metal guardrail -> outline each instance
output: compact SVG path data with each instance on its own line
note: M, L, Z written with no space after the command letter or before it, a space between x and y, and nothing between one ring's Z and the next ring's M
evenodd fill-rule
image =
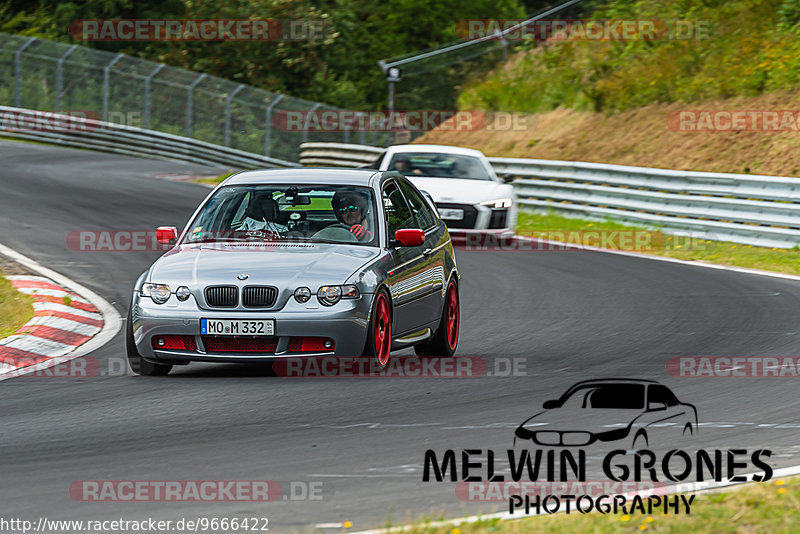
M53 114L47 115L40 111L0 106L0 136L44 142L64 146L90 149L121 154L179 161L219 167L251 168L258 167L295 167L299 164L218 145L194 139L146 129L68 115Z
M305 166L348 167L358 167L373 163L386 149L373 146L341 143L305 143L301 145L300 158L300 163Z
M509 158L488 158L497 173L516 177L513 183L521 206L539 210L552 210L594 219L609 219L644 226L660 228L667 232L768 247L789 248L800 246L800 178L683 171L593 163ZM324 152L326 164L333 166L352 166L352 161L369 153L373 162L384 149L366 146L325 143L306 143L301 146L301 163Z

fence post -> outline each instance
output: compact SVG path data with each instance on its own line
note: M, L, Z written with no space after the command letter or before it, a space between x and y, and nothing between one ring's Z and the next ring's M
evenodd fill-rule
M205 74L201 74L196 80L189 85L187 91L186 112L185 137L191 137L192 124L193 118L193 89L208 76Z
M66 58L76 49L78 45L73 45L58 59L57 66L56 97L55 111L61 111L63 87L63 64Z
M230 127L231 101L240 91L246 87L245 83L240 85L230 93L226 99L225 108L224 138L224 144L226 147L230 146Z
M34 37L30 37L15 53L14 72L14 107L20 107L21 70L21 55L23 51L35 41L38 40Z
M102 121L107 122L108 120L109 89L110 81L110 68L126 55L120 53L110 62L104 67L103 78L103 91L102 114Z
M366 129L362 127L360 133L360 144L365 145L366 143ZM369 124L367 120L367 125Z
M321 105L321 103L315 103L311 108L306 116L303 127L302 138L302 143L306 143L308 139L308 125L310 118L311 114L318 109Z
M145 129L149 129L150 123L150 93L151 81L166 65L162 63L157 66L149 75L145 77L144 84L144 122L143 126Z
M264 154L268 157L270 156L270 152L272 121L272 109L286 96L282 94L277 94L270 104L267 106L265 114L265 147Z

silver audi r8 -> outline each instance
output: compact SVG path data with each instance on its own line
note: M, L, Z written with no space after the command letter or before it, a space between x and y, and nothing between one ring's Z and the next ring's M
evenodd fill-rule
M248 170L231 176L214 189L196 211L179 237L176 227L158 227L157 241L175 245L136 280L127 323L127 356L133 372L144 375L165 375L175 366L193 362L241 362L270 361L287 356L365 356L376 358L379 365L386 365L392 350L413 346L419 356L451 356L457 348L459 333L459 274L450 237L434 206L400 173L369 170L317 169Z

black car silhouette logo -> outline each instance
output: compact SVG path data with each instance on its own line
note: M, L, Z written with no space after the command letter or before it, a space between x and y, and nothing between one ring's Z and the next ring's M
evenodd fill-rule
M515 432L515 445L529 441L541 446L576 447L587 446L597 442L607 442L632 439L633 448L646 447L655 442L661 442L658 438L672 439L676 436L691 436L696 434L698 426L697 411L694 405L680 402L670 389L656 381L629 379L600 379L580 382L572 386L558 400L549 400L543 404L544 411L535 414L520 425Z

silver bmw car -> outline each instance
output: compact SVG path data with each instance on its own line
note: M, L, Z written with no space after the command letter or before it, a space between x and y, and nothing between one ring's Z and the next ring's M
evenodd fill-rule
M317 169L248 170L229 177L209 194L180 235L175 227L158 227L158 242L174 245L136 280L127 322L126 343L129 363L135 374L164 376L175 365L184 365L194 361L219 362L273 361L287 356L365 356L377 359L378 365L386 365L392 350L413 346L419 356L451 356L457 348L459 333L459 275L450 236L431 201L399 173L368 170Z

